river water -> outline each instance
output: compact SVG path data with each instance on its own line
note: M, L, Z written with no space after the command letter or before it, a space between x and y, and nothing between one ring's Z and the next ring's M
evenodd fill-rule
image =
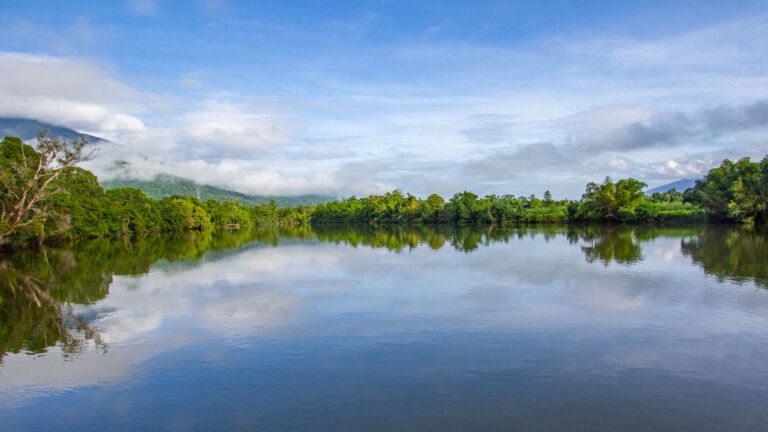
M359 431L365 430L674 431L768 431L768 234L764 228L710 226L658 228L544 226L460 228L347 228L331 227L200 232L110 240L96 240L3 256L0 272L0 430L212 430Z

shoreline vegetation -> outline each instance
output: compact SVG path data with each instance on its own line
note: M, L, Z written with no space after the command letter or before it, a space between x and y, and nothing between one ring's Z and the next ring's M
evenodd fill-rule
M745 158L735 162L727 160L712 170L692 188L683 192L672 190L647 196L642 190L648 185L633 178L614 180L607 177L602 183L589 183L580 200L554 200L549 190L540 198L535 196L491 195L480 197L469 191L457 193L447 200L433 193L425 200L399 190L363 198L353 197L321 204L279 207L274 203L246 207L236 202L209 200L203 202L194 197L174 195L157 200L149 198L140 190L128 187L104 190L93 173L74 165L91 157L92 152L86 152L85 139L69 144L49 138L44 133L39 135L36 147L25 144L18 138L6 137L0 144L0 185L2 189L2 217L0 221L0 245L9 248L66 240L149 233L276 225L371 224L448 224L459 225L542 224L684 224L710 221L741 224L764 223L768 221L768 156L758 163Z

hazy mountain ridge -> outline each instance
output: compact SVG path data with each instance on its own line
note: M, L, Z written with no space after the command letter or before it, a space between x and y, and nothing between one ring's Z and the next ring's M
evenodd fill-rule
M271 196L251 195L207 185L200 185L189 179L168 175L159 175L152 180L116 179L99 182L105 190L126 187L131 187L141 190L150 198L157 199L172 195L189 196L198 196L203 202L212 199L219 201L227 201L238 202L242 205L251 206L268 203L273 199L280 207L324 203L336 198L329 196L308 194L295 196Z
M25 141L35 139L40 132L48 130L50 138L58 138L65 141L70 141L78 139L82 136L90 143L106 142L107 140L99 137L79 132L73 129L42 122L33 119L10 117L0 117L0 138L7 136L17 137Z
M99 182L106 189L125 187L133 187L141 190L151 198L156 199L171 195L196 196L199 190L201 200L214 199L220 201L237 201L244 205L254 205L269 203L271 199L281 206L287 206L322 203L334 200L335 197L325 195L309 194L294 196L273 196L251 195L207 185L200 185L189 179L164 174L160 174L152 180L139 180L130 178L131 173L125 171L125 166L130 163L116 159L108 176L118 175L116 179ZM79 132L70 128L43 122L33 119L18 117L0 117L0 138L7 136L18 137L25 141L34 139L40 132L48 130L51 137L69 141L78 139L82 136L91 143L108 143L109 141L99 137ZM647 190L646 194L651 195L657 192L664 193L673 188L680 192L695 186L695 179L683 179Z
M123 177L99 182L106 190L124 187L133 187L143 191L146 195L154 199L159 199L170 195L195 196L199 195L202 201L213 199L219 201L231 201L251 206L268 203L273 199L278 206L291 206L324 203L336 198L331 196L309 194L294 196L271 196L251 195L207 185L200 185L189 179L168 175L160 174L152 180L140 180ZM35 139L39 133L48 130L50 137L68 141L79 139L82 135L90 143L103 143L109 141L99 137L79 132L70 128L43 122L33 119L17 117L0 117L0 139L5 136L11 136L21 138L24 142ZM128 162L115 160L111 175L115 175L117 171L124 170ZM123 171L119 175L126 175Z
M663 185L650 189L645 192L647 195L651 195L655 193L663 193L667 192L673 188L679 192L683 192L686 190L695 186L696 179L682 179L674 182Z

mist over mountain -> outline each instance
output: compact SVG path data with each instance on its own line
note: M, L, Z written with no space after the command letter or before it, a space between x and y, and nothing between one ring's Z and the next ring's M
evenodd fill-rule
M203 202L212 199L221 202L225 201L238 202L242 205L252 206L269 203L273 199L277 205L282 207L324 203L336 198L331 196L309 194L293 196L275 196L251 195L207 185L198 184L192 180L170 175L159 175L151 180L123 179L114 179L99 182L105 190L127 187L139 189L151 198L156 199L174 195L198 197Z
M33 119L12 117L0 117L0 137L9 136L17 137L27 141L35 139L39 133L48 130L50 138L58 138L65 141L70 141L78 139L82 136L89 142L93 143L108 142L105 139L92 135L79 132L73 129L62 126L58 126L48 123L41 122Z
M140 190L153 199L159 199L170 195L197 196L203 201L211 199L219 201L230 201L251 206L267 203L274 200L278 206L291 206L324 203L336 198L332 196L309 194L293 196L271 195L252 195L204 184L199 184L190 179L166 174L158 174L149 179L132 177L130 168L136 168L136 162L131 163L102 154L96 166L102 168L96 170L103 189L111 189L125 187L132 187ZM32 119L17 117L0 117L0 137L9 136L17 137L27 142L35 140L39 133L48 130L50 138L56 138L66 141L72 141L83 137L90 143L121 147L100 137L79 132L73 129ZM137 155L141 161L151 162L146 156Z
M133 187L143 191L148 196L156 200L170 195L198 196L198 191L201 200L235 201L245 205L255 205L268 203L273 199L279 206L286 206L324 203L335 199L335 196L324 194L306 194L293 196L283 195L268 195L248 194L229 189L196 182L187 178L163 173L164 162L151 159L132 150L94 135L85 134L64 126L59 126L33 119L17 117L0 117L0 136L14 136L26 141L34 140L41 131L48 130L51 137L72 141L82 136L91 143L113 146L115 151L108 152L109 156L102 154L98 161L86 167L93 170L99 177L101 185L106 189L125 187ZM695 179L685 178L647 190L648 195L658 192L664 193L673 188L680 192L695 186ZM134 162L127 162L121 158L125 156Z

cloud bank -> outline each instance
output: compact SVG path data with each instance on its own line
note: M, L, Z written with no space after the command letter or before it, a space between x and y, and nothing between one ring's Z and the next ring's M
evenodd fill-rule
M481 193L540 194L548 188L558 197L579 197L586 182L604 178L633 176L653 185L702 174L725 158L765 156L768 120L768 55L764 49L768 34L760 16L723 22L662 37L632 37L625 34L542 38L529 45L507 46L479 41L439 38L446 30L425 31L426 39L393 41L361 50L351 45L339 52L323 47L322 58L290 45L262 65L268 76L251 67L254 76L247 82L210 65L199 63L166 79L126 73L119 68L84 57L10 52L0 53L0 115L33 118L104 137L120 145L104 145L99 159L89 166L102 178L123 174L148 179L159 173L168 173L251 194L302 194L366 195L399 188L423 196L433 192L445 195L467 189ZM355 25L306 25L297 33L303 41L340 34L363 35L382 18L372 16ZM158 2L134 1L125 4L136 19L154 20L162 14ZM202 2L198 6L207 16L224 15L235 6L220 2ZM275 24L268 28L275 34L291 34L299 29ZM129 162L127 170L114 171L115 159ZM89 20L90 35L104 33ZM222 22L236 28L241 22L231 18ZM235 42L220 49L241 49ZM387 73L367 70L373 66Z

